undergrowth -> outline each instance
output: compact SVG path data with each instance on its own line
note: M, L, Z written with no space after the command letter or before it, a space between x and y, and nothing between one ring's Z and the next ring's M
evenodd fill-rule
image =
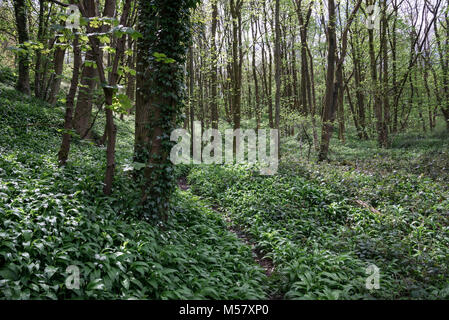
M379 298L384 299L419 298L447 299L449 295L449 228L448 222L449 203L446 185L441 184L422 174L405 173L407 169L373 172L362 169L355 169L350 165L337 162L319 164L284 153L282 164L277 175L265 177L259 175L257 170L248 166L206 166L193 168L189 176L193 192L211 200L224 209L235 224L243 228L258 244L258 248L274 261L276 272L270 282L271 290L288 298L339 299ZM374 264L380 271L380 290L370 290L366 289L367 267ZM383 159L377 158L380 165Z
M105 162L105 149L74 138L68 164L62 168L57 166L57 152L61 139L63 108L53 108L38 100L26 97L7 87L2 87L0 99L0 298L5 299L259 299L265 297L265 276L262 269L253 261L251 249L226 230L222 217L201 205L198 199L187 193L177 192L173 197L173 205L169 222L163 225L138 219L139 192L134 187L128 168L132 158L132 119L118 120L118 132L117 173L113 195L107 198L101 194ZM70 274L66 272L68 265L80 268L80 289L68 289L65 282ZM96 127L101 130L101 119Z

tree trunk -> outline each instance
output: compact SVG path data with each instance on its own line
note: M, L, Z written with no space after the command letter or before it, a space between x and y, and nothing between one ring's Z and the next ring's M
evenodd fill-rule
M23 46L29 39L27 24L27 5L25 0L14 0L14 9L19 43ZM18 52L18 64L19 68L17 84L16 85L16 89L21 92L25 94L30 95L30 90L29 61L29 56L28 49L24 48L26 52Z
M442 42L439 35L437 27L438 23L436 18L434 22L434 27L435 35L439 56L440 64L442 75L442 81L443 95L444 97L440 107L446 124L446 128L449 133L449 59L448 55L449 41L449 17L448 12L446 9L444 14L446 25L446 37L444 45ZM436 73L434 73L435 81L436 84Z
M74 128L78 134L82 137L89 137L89 131L91 118L92 108L93 91L96 86L96 70L92 64L91 64L94 59L94 53L90 49L86 54L85 60L88 60L89 62L85 61L84 64L81 79L80 88L78 92L78 97L74 116L73 123Z
M353 56L354 70L354 78L355 90L356 102L357 108L354 108L353 113L355 118L354 121L358 123L358 134L359 138L364 140L368 139L366 128L365 100L362 83L364 79L363 78L363 74L361 70L361 57L359 48L360 44L356 37L351 37L351 44ZM355 45L353 42L353 38L357 41ZM348 100L350 94L348 89Z
M281 38L280 21L280 0L275 0L275 50L274 54L275 62L275 82L276 86L275 97L275 123L274 127L279 130L280 126L280 105L281 83L281 54L280 50L281 50L280 42ZM279 149L280 135L278 135L278 151Z
M41 92L43 83L41 81L41 64L42 56L41 51L42 50L38 49L34 51L36 56L35 68L34 91L36 97L41 97ZM37 38L38 42L43 44L44 40L44 23L45 4L44 0L39 0L39 12L38 27L38 31Z
M54 71L49 81L49 90L47 99L47 102L54 106L57 101L57 96L59 92L61 81L61 76L63 71L65 51L65 48L57 45L54 53L53 65Z
M326 85L326 89L324 103L321 143L318 158L319 161L327 160L329 145L333 129L333 124L336 115L339 93L344 89L343 76L343 65L346 54L347 44L347 35L351 24L361 4L361 0L357 2L347 21L342 33L341 42L341 48L340 57L336 60L336 23L335 4L334 0L328 0L328 7L329 17L327 34L328 46Z
M335 27L336 14L335 13L335 5L334 0L328 0L328 15L329 15L327 31L327 39L328 45L327 62L326 85L324 100L324 106L322 122L322 131L320 149L318 160L322 161L327 159L330 140L332 134L333 128L332 122L335 120L335 117L337 94L334 83L335 71L336 34Z
M381 3L382 9L382 21L381 23L382 27L381 34L382 32L381 41L382 54L383 58L382 69L383 73L382 78L382 86L383 97L382 99L383 109L382 134L381 147L389 147L388 128L390 121L389 93L389 89L388 80L389 76L388 67L388 57L387 34L388 21L387 18L387 0L383 0Z
M74 60L73 70L70 88L66 98L66 111L65 116L64 131L61 146L58 155L59 164L62 166L65 165L69 155L72 132L72 113L74 102L75 97L78 85L79 73L80 66L81 62L81 51L79 47L78 40L78 36L79 35L75 34L75 38L73 42Z
M106 128L105 133L107 136L107 144L106 155L107 163L105 175L103 192L106 196L111 194L115 170L115 150L117 129L114 123L113 114L111 107L113 102L114 91L118 80L118 67L124 52L126 37L122 36L116 41L115 54L110 71L108 82L106 79L105 70L103 64L103 55L97 37L89 37L90 44L94 54L95 60L97 65L97 69L100 81L103 85L103 91L105 96ZM131 4L131 0L126 0L123 7L119 24L126 27ZM108 17L113 17L115 13L115 0L107 0L105 4L104 15ZM87 10L82 4L81 6L82 12L84 16L88 15ZM92 27L88 27L88 32L91 33L94 31ZM92 0L86 0L90 1L90 5L95 8L95 5Z
M241 36L242 38L241 19L241 10L242 0L231 0L230 4L231 8L232 24L232 94L232 102L233 124L234 129L240 129L241 113L241 93L242 71L242 43Z
M216 34L218 18L218 3L217 5L218 0L213 0L212 5L212 18L211 51L211 93L212 97L211 106L211 120L213 129L218 129L218 110L217 87L217 59L218 59L216 43Z
M267 46L268 50L268 59L269 57L268 66L268 78L266 82L267 99L268 105L268 110L269 124L270 128L274 128L273 112L272 97L272 55L269 36L268 27L267 28L268 18L266 6L266 0L264 0L263 8L264 16L264 28L265 40L264 42ZM264 72L265 75L265 69Z
M340 141L345 142L345 126L344 105L344 90L343 85L344 87L343 81L344 83L343 74L343 65L342 67L337 69L337 72L336 77L338 82L342 87L338 89L337 103L338 107L337 108L338 124L339 126L338 137Z
M84 64L81 79L81 85L78 93L78 97L73 122L74 130L83 138L85 137L89 138L90 131L89 133L91 119L92 107L93 92L96 86L97 69L93 65L95 59L95 55L92 49L86 52ZM94 17L97 11L94 3L90 1L85 1L85 5L88 17ZM93 29L98 33L99 29Z
M175 127L183 106L183 93L185 54L190 42L190 31L189 10L195 3L191 1L181 0L174 2L163 0L156 0L152 2L139 0L139 24L138 28L142 36L138 41L137 71L137 85L135 143L135 159L140 162L145 163L145 168L136 175L142 178L142 193L141 202L148 217L161 217L166 220L171 193L175 186L172 172L173 168L169 158L172 145L170 141L170 135ZM163 63L154 58L155 52L167 54L174 61L170 63Z
M256 57L256 46L257 30L257 26L255 25L257 22L257 17L255 13L253 13L252 18L251 25L251 29L253 41L252 56L252 70L254 83L255 97L255 108L254 108L256 119L256 123L257 129L259 129L261 120L260 119L260 104L259 87L257 74ZM255 8L252 9L255 10Z
M195 113L194 108L195 110L194 95L194 84L195 80L194 69L194 61L193 44L191 44L189 48L188 57L188 64L189 86L189 104L190 116L189 114L190 122L190 131L191 129L190 143L191 153L189 154L193 155L194 135L194 120Z
M370 63L371 79L374 89L373 96L374 94L374 105L373 107L376 119L376 124L377 138L379 146L382 146L384 140L383 127L383 121L382 102L380 99L379 86L377 78L377 66L375 53L374 48L374 33L372 29L368 29L369 43L369 51ZM369 0L367 0L367 4L370 4Z

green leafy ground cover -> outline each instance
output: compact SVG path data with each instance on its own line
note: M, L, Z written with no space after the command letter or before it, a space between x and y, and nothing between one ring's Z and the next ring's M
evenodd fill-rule
M251 250L226 229L223 219L215 212L206 208L200 200L189 194L180 192L174 195L172 212L169 222L162 227L137 219L138 191L134 190L130 174L126 170L132 158L132 119L118 122L119 128L117 176L113 197L104 197L101 192L104 167L104 149L74 139L69 162L65 168L58 168L56 159L63 119L62 107L52 108L38 100L22 96L12 89L2 86L0 100L0 299L130 299L134 298L165 299L256 299L265 297L265 276L262 269L254 262ZM81 282L79 290L66 289L66 267L76 265L80 268ZM104 126L100 121L98 130Z
M102 196L102 184L105 162L105 149L74 137L69 162L65 168L58 168L56 158L63 121L63 106L51 107L36 99L25 97L8 87L0 85L0 298L27 299L81 299L85 298L114 299L148 298L153 299L255 299L281 296L288 299L428 298L449 299L449 258L448 141L445 135L437 133L421 136L396 136L391 149L379 150L372 141L360 142L349 138L345 145L335 141L332 147L331 163L319 164L304 159L295 139L283 140L283 157L279 173L270 177L261 177L257 169L246 166L178 166L178 176L188 175L192 190L175 193L169 221L163 224L149 223L139 219L139 191L135 189L131 178L133 131L133 119L118 120L117 176L112 197ZM256 247L275 263L275 272L268 278L254 260L251 249L229 231L225 215L249 236ZM71 265L79 266L82 283L79 290L70 290L65 287L66 268ZM373 263L380 268L380 290L366 290L366 268ZM101 133L105 120L100 118L94 129ZM211 206L219 206L224 214L211 210Z
M289 298L333 299L382 298L386 299L417 298L449 299L449 199L446 178L449 165L446 139L432 136L427 139L432 143L420 143L401 152L400 156L395 148L382 152L369 142L365 142L370 148L351 149L351 143L334 146L334 162L319 164L302 159L295 141L287 141L282 165L277 176L261 177L257 170L243 166L195 167L189 177L193 192L209 199L224 209L234 224L240 226L252 237L258 248L274 261L277 270L270 283L271 291ZM365 286L367 277L366 268L373 263L380 269L380 290L367 290ZM435 168L417 165L433 153L440 155L432 160L439 165ZM440 174L432 174L433 170L439 170Z

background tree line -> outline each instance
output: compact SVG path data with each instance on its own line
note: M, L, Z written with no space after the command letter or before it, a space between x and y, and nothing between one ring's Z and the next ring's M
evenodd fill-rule
M17 89L25 94L34 95L54 105L64 104L66 112L59 159L62 166L69 158L70 142L74 135L106 145L107 160L104 184L105 195L111 193L115 168L116 134L115 122L120 118L134 114L136 123L135 140L135 162L144 164L136 177L142 184L142 204L164 211L166 190L173 187L167 155L170 149L169 133L183 119L184 128L192 128L194 120L200 120L203 128L226 126L237 128L245 126L278 128L283 136L308 134L319 160L327 160L332 134L344 142L348 127L354 128L359 140L376 139L380 147L390 147L391 135L408 130L432 131L441 123L449 132L449 1L437 0L341 0L235 0L179 1L175 4L169 1L99 0L66 1L46 0L16 0L3 2L0 8L1 65L8 65L17 69ZM81 13L80 28L67 28L67 7L75 4ZM91 131L99 113L105 113L106 123L103 134Z

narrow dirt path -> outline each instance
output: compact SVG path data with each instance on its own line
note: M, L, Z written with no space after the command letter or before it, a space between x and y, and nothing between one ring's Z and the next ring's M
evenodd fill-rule
M221 208L213 206L211 209L223 216L228 226L228 230L233 233L247 245L251 247L253 253L255 258L254 257L255 262L261 266L265 270L265 274L269 277L271 276L275 268L272 260L265 257L263 253L256 249L256 245L254 241L246 233L236 226L230 218L223 212Z
M265 255L258 250L257 251L255 244L248 235L236 226L235 225L228 215L223 212L222 208L216 206L212 206L211 209L223 216L227 223L227 227L229 231L233 233L247 245L251 247L254 257L255 262L261 266L265 270L265 274L269 277L271 276L275 268L272 260L263 256ZM190 188L185 177L178 178L178 187L183 191L190 189Z

